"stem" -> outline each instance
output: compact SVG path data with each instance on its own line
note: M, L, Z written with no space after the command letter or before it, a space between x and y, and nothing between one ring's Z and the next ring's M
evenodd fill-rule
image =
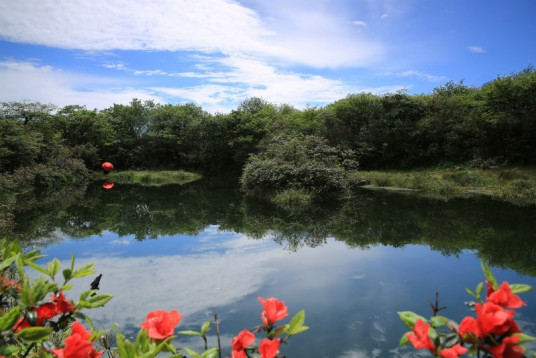
M23 355L22 358L26 357L29 353L32 348L33 350L33 346L34 348L36 344L34 343L30 344L30 345L26 351Z
M220 333L218 320L216 312L215 314L214 312L214 316L216 328L217 333L218 349L218 354L219 358L222 358L221 351Z

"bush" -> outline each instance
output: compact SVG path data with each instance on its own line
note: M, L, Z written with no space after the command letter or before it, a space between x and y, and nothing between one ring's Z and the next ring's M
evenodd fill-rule
M248 193L263 194L290 189L308 191L317 196L335 193L339 193L348 189L349 185L348 177L342 162L350 163L355 167L356 159L350 160L348 151L343 152L329 146L326 140L313 136L285 136L276 136L263 145L261 152L257 155L251 157L245 167L240 180L242 189Z

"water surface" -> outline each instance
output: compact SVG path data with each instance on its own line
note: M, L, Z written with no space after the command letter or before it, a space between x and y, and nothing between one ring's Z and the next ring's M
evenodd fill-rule
M66 194L59 199L35 200L42 206L33 207L29 198L13 204L13 234L28 246L40 246L45 253L66 263L74 252L78 265L94 261L98 273L102 273L101 291L114 294L114 299L101 309L88 311L99 327L108 328L116 321L123 332L134 335L148 311L177 309L184 316L180 329L195 329L217 312L221 326L222 340L229 355L229 340L244 328L251 328L259 324L262 307L256 297L276 297L286 302L291 316L304 308L309 331L292 338L281 352L289 357L375 357L414 356L414 350L398 347L398 341L406 329L395 312L409 309L427 317L431 314L428 302L439 292L440 304L448 307L442 314L457 320L470 313L464 302L471 299L464 288L473 288L483 279L479 261L484 258L491 266L499 281L536 285L536 213L534 208L521 208L483 198L442 201L395 193L363 192L351 200L296 207L280 207L244 198L236 188L222 181L206 180L188 185L153 188L119 185L104 191L97 182L72 197ZM528 304L516 317L522 329L535 335L536 309L535 293L522 295ZM175 343L200 350L200 341L181 335ZM82 280L72 294L87 288L93 276ZM208 344L216 345L215 328Z

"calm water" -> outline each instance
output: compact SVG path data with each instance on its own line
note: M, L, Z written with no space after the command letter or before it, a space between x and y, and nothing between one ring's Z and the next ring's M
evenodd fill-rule
M200 324L218 314L225 352L229 355L229 342L239 331L259 324L262 307L256 297L277 297L286 302L291 315L305 308L308 331L292 338L281 352L289 357L374 357L415 356L414 350L398 347L399 340L406 329L395 312L403 310L412 310L425 316L431 315L428 303L439 291L440 305L449 306L442 314L457 320L469 313L463 302L471 299L464 288L473 288L483 279L479 260L487 259L499 281L536 285L536 209L517 207L483 198L443 201L393 193L365 192L346 202L291 208L272 206L243 198L237 189L221 181L206 180L189 185L154 188L118 185L110 190L103 190L98 183L77 191L54 196L21 198L10 206L13 214L10 231L28 246L38 246L47 254L66 263L74 252L78 265L94 261L98 273L102 273L101 291L115 295L105 308L88 312L99 327L108 328L115 322L119 323L122 331L134 335L148 311L177 309L184 316L179 329L197 329ZM515 316L523 330L536 335L536 294L532 292L521 296L529 304ZM175 344L201 350L199 341L181 335ZM91 277L79 282L71 297L89 286ZM208 344L216 345L214 328Z

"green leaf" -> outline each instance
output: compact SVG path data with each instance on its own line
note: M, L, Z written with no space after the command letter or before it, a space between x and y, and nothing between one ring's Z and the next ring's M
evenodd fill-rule
M19 349L17 346L10 345L8 346L0 346L0 355L5 356L13 355L14 354L18 353Z
M210 331L210 321L206 321L201 327L201 331L200 329L201 335L204 335L209 329Z
M476 298L479 299L482 293L483 289L483 282L481 282L477 285L476 290Z
M48 275L48 271L44 268L32 262L28 262L27 265L40 272L46 275Z
M63 291L67 291L71 290L73 286L72 284L70 284L66 285L61 286L60 290L61 289Z
M0 271L1 271L9 267L15 262L16 258L17 257L11 257L7 259L6 259L1 262L0 263Z
M20 277L26 276L25 275L24 263L22 259L22 256L19 252L16 257L16 265L17 271Z
M467 288L465 288L466 292L470 293L469 294L477 299L479 298L479 296L471 290Z
M26 341L33 342L37 343L49 337L52 332L53 332L52 328L44 327L30 327L32 328L27 328L17 333L17 336L22 339Z
M405 333L404 334L401 338L399 344L401 346L409 344L410 342L407 336L408 333L412 333L414 332L410 331Z
M91 290L91 289L86 291L82 293L81 293L80 297L80 301L83 301L93 293L94 293L98 292L95 290Z
M40 258L46 257L46 255L41 255L40 250L33 250L23 254L23 261L27 264L36 260Z
M428 333L429 338L433 341L432 342L436 340L438 338L438 334L434 327L430 327Z
M428 322L425 318L410 311L400 311L398 312L397 312L400 318L408 328L413 329L417 320L420 319L427 323Z
M201 356L196 352L186 347L184 347L184 349L188 354L194 358L201 358Z
M119 355L120 358L126 358L129 356L128 355L125 342L125 337L119 332L117 332L116 335L116 339L117 347Z
M526 334L522 333L516 333L512 335L515 336L519 337L519 344L522 344L536 340L536 338Z
M300 333L308 329L308 327L304 327L303 325L305 320L305 314L304 310L300 310L291 320L287 332L288 336Z
M212 348L211 348L202 353L201 358L214 358L218 357L219 349L216 347Z
M484 261L482 259L481 264L482 268L485 276L487 280L490 284L492 284L494 290L496 290L500 287L499 286L496 279L492 273L490 269Z
M59 260L55 258L53 260L48 263L46 267L47 273L53 280L56 274L59 270L61 268L61 264Z
M435 327L442 326L447 324L450 320L447 318L443 316L435 316L430 319L430 322L433 327Z
M276 330L274 336L275 337L279 336L287 332L290 326L291 325L287 324L285 325L279 326Z
M529 292L533 290L533 287L529 285L525 284L510 284L510 287L513 293L517 294Z
M99 294L89 298L87 301L89 303L89 307L93 308L100 307L107 303L113 296L114 295L108 294Z
M86 265L85 265L78 269L73 271L72 273L72 277L74 278L77 277L81 277L89 275L95 273L94 264L95 263L91 263Z
M20 316L20 306L16 306L8 312L2 316L0 316L0 331L2 331L11 330L19 318Z
M185 331L180 331L176 333L186 335L190 335L194 336L192 335L200 336L201 334L201 333L196 331L190 330L183 330Z
M32 292L30 288L27 284L22 284L21 286L19 302L24 307L33 307L35 304L33 297Z
M72 270L70 269L65 269L62 271L64 279L66 282L69 281L72 277Z
M147 335L147 331L144 329L140 329L135 342L136 351L141 352L139 351L144 352L148 351L149 345L149 340Z

